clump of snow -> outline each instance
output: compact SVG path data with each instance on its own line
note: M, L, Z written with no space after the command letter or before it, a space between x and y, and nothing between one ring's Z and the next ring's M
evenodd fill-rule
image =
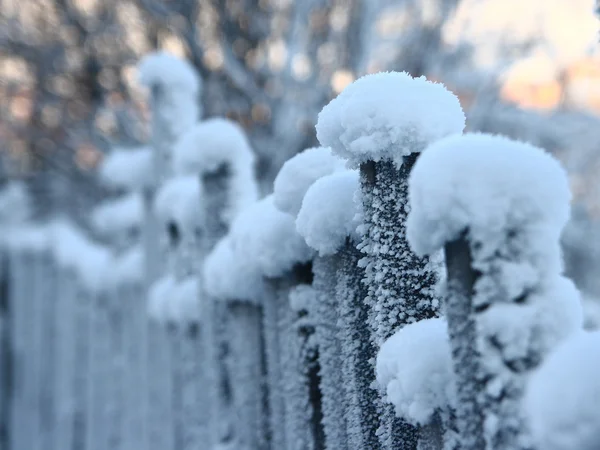
M167 317L169 321L181 325L200 322L200 306L198 294L198 282L196 277L187 277L173 285L172 289L169 293L166 308Z
M105 156L99 170L99 174L102 181L110 187L132 190L142 190L152 185L154 173L153 166L152 150L146 146L127 150L119 148L113 149L109 154Z
M303 239L296 231L294 216L282 212L275 207L273 195L270 195L243 210L233 223L231 229L232 245L237 256L247 264L254 264L265 277L277 277L292 269L296 264L309 261L314 255L313 250L308 247Z
M306 311L304 312L316 311L315 306L316 306L317 292L315 288L311 285L305 284L299 284L292 288L289 293L289 299L290 307L293 311L298 312Z
M240 255L236 253L230 237L226 236L217 243L204 262L203 269L203 284L206 294L218 300L234 300L256 302L261 300L263 282L262 275L256 266L248 263Z
M388 401L394 405L398 416L416 424L427 424L437 410L445 410L454 405L456 401L455 383L452 366L451 354L446 321L441 318L433 318L416 322L405 326L385 341L378 352L376 364L376 378L379 385L386 390Z
M14 225L21 224L30 218L32 214L32 208L31 199L26 186L22 181L10 181L0 192L0 225Z
M589 330L596 330L600 329L600 299L586 295L582 295L582 304L584 315L584 327Z
M52 249L55 259L60 267L64 269L74 271L84 287L92 292L98 292L109 287L109 272L113 262L113 258L109 250L86 237L82 230L67 222L57 221L52 224L50 229Z
M172 275L166 275L154 282L150 288L148 296L147 310L150 318L161 324L166 324L169 319L169 303L176 288L177 283L175 279Z
M127 232L138 229L141 225L144 214L144 208L142 196L139 192L132 192L116 199L107 201L96 207L92 213L92 223L95 230L103 235L108 236L119 233Z
M195 228L200 225L202 204L200 180L196 177L192 176L182 176L169 179L162 185L155 198L154 209L159 219L166 223L172 222L176 224L186 233L193 232Z
M598 411L600 398L600 332L591 332L581 331L569 337L549 355L541 366L532 376L529 381L524 402L524 408L529 419L530 429L538 449L549 450L596 450L600 441L600 415Z
M419 254L427 254L439 249L447 242L457 238L467 228L476 240L494 248L498 246L497 236L504 236L505 232L526 227L533 228L539 242L557 242L562 229L569 217L570 190L566 173L557 160L540 148L499 136L472 133L447 137L429 146L418 159L410 175L409 184L410 213L407 222L407 236L413 250Z
M117 257L116 257L110 270L110 274L109 276L112 283L116 285L127 284L133 284L141 282L144 280L144 254L141 246L134 246L129 249Z
M258 197L258 187L254 173L255 157L248 140L242 128L233 121L222 118L213 118L201 122L197 124L183 135L177 142L173 151L173 166L176 173L200 175L207 175L216 172L226 164L230 180L228 204L225 210L225 219L229 224L243 207L256 201Z
M18 227L11 227L4 231L1 240L2 244L8 248L15 251L38 252L42 252L51 248L52 236L49 226L39 225L25 224Z
M309 246L318 251L321 256L333 254L343 245L348 236L356 236L359 205L355 201L355 196L359 189L359 175L357 171L351 170L347 170L340 172L333 173L317 180L308 188L296 220L296 228L298 232L306 241Z
M335 154L347 159L351 167L357 167L362 163L368 161L392 160L399 166L402 162L403 156L420 151L428 144L447 135L462 132L465 126L465 117L457 97L441 84L428 81L425 77L414 78L405 72L388 72L368 75L360 78L345 88L343 92L322 109L319 115L316 127L318 140L324 146L329 146Z
M309 187L317 180L322 177L330 174L344 166L345 162L332 154L330 148L324 147L315 147L304 150L284 163L274 181L274 198L275 206L283 212L297 216L300 210L304 196Z
M146 55L138 64L139 82L154 92L154 101L158 102L157 112L168 120L176 136L187 130L197 122L200 116L200 100L201 80L195 68L187 61L166 52L157 52Z

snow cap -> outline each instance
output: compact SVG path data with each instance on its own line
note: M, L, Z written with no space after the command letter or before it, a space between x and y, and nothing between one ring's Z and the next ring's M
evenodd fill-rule
M303 263L311 260L315 252L307 246L304 240L296 231L294 217L275 208L273 195L269 195L242 211L232 225L231 231L232 243L236 255L247 264L254 264L263 275L269 277L277 277L292 269L298 263Z
M345 170L325 176L314 182L309 188L304 197L300 211L296 220L296 229L310 247L318 251L321 256L331 255L337 251L344 243L348 236L356 237L359 204L355 203L355 196L359 189L359 173L354 170Z
M195 68L186 60L164 51L161 51L148 54L141 59L137 67L139 75L138 76L139 82L144 86L151 88L156 85L164 86L169 88L187 92L191 96L195 96L200 92L201 86L201 80Z
M420 151L431 142L451 134L462 132L465 126L465 116L459 102L458 98L441 84L429 81L424 77L414 78L405 72L382 72L361 77L347 87L320 112L316 127L317 137L321 145L331 147L334 154L347 159L350 166L356 168L362 163L369 161L392 160L400 167L404 156Z
M163 325L167 324L170 318L169 303L171 300L177 284L176 280L172 275L168 274L159 279L152 284L149 291L148 296L147 310L150 318Z
M143 200L140 192L132 192L116 199L106 201L96 207L92 213L92 225L97 232L105 236L126 232L137 229L141 226L144 214Z
M201 224L202 205L200 180L196 177L192 176L184 176L170 179L163 184L157 194L155 199L154 208L157 215L165 224L171 222L177 224L184 233L193 233L197 227Z
M302 200L309 187L318 179L344 167L345 162L333 155L330 148L326 147L312 147L304 150L286 161L283 165L274 181L274 201L275 205L280 211L297 216L302 204Z
M182 326L194 324L200 322L200 305L198 295L198 282L195 276L191 276L184 279L176 283L171 291L166 305L168 321Z
M409 177L409 195L410 211L407 221L407 236L412 249L419 254L428 254L442 248L444 244L457 238L466 229L478 237L478 241L489 242L493 248L497 240L512 230L537 228L537 237L547 243L553 240L557 242L562 229L568 220L570 211L570 194L567 174L556 159L542 149L503 137L476 133L447 137L429 146L418 159Z
M148 147L138 147L138 148L126 150L122 148L115 148L109 154L105 156L99 170L100 179L109 187L131 190L141 190L151 186L153 181L153 167L152 150Z
M524 409L529 420L529 425L537 448L548 450L596 450L600 441L600 415L598 411L600 398L600 331L590 332L580 331L573 334L552 352L534 374L530 377L524 400Z
M254 173L255 156L248 140L243 130L237 123L225 118L212 118L199 123L183 134L176 144L173 151L173 164L175 172L183 174L203 175L214 173L226 163L228 167L230 180L229 186L230 194L227 208L225 212L227 222L230 223L243 207L252 203L258 199L258 188Z
M456 401L455 383L446 321L442 318L430 318L406 325L385 341L378 352L376 364L376 378L379 385L386 390L388 401L394 405L397 415L414 424L428 424L436 410L444 410L454 405Z

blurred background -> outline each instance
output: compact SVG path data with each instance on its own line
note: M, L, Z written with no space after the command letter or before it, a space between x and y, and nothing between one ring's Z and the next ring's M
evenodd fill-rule
M35 218L42 219L64 213L86 227L90 207L112 194L98 184L95 170L108 150L142 146L149 138L147 96L137 84L135 65L144 54L159 48L189 59L204 79L202 103L205 117L226 116L242 124L259 156L258 170L265 192L271 189L272 181L282 163L298 151L316 144L314 125L321 107L360 75L385 70L399 70L441 81L458 95L468 115L468 129L506 134L544 147L559 158L570 173L574 195L573 218L563 238L568 272L588 297L600 297L600 97L600 58L595 0L7 0L0 0L0 183L15 179L24 180L33 199ZM10 208L5 204L1 215L10 215Z

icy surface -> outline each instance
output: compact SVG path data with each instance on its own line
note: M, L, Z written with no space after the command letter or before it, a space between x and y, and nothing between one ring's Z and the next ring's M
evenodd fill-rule
M457 97L440 84L428 81L425 77L413 78L405 72L387 72L363 76L347 87L340 95L325 106L319 115L316 127L318 139L321 145L331 147L334 153L348 160L351 167L357 167L362 163L368 161L392 160L399 166L402 162L402 157L414 152L419 152L429 143L445 136L463 131L465 124L465 117Z
M332 154L330 148L324 147L315 147L306 149L285 162L274 181L274 201L275 205L280 211L297 216L300 210L304 196L310 186L317 180L322 177L330 174L344 167L345 162Z
M360 206L355 202L355 197L359 189L359 175L357 171L345 170L325 176L317 180L308 188L296 220L296 228L298 232L306 241L309 246L318 251L321 256L333 254L342 246L349 235L357 239L356 231L359 224L358 210Z
M257 200L258 196L258 188L255 180L254 171L255 157L248 140L242 128L231 120L220 118L213 118L201 122L197 124L183 135L177 142L173 151L173 165L176 173L200 175L204 176L216 173L226 164L230 179L228 188L229 194L228 203L224 209L225 219L229 224L242 208Z
M231 231L232 245L241 261L246 264L253 264L266 277L277 277L292 269L295 264L308 261L314 256L314 251L307 246L304 240L296 231L294 217L278 210L274 204L273 195L269 195L242 211L232 225Z
M184 232L193 232L201 223L202 204L200 180L194 176L190 175L172 178L163 184L157 194L155 199L154 208L157 215L164 223L172 222L178 225Z
M452 136L432 144L419 158L411 174L409 183L411 211L407 223L407 235L412 248L419 254L430 253L442 247L445 242L455 239L468 227L472 233L487 235L481 240L492 248L499 244L495 238L501 230L531 226L543 223L540 240L556 239L569 217L570 192L566 173L557 160L543 150L525 143L516 142L503 137L472 133L461 136Z
M147 147L141 147L139 148L126 150L121 148L115 148L109 154L105 156L100 168L99 174L102 181L112 187L130 190L141 190L152 185L153 175L152 150Z
M143 218L144 212L142 195L138 192L132 192L116 199L107 201L96 207L92 213L92 223L96 231L106 236L131 231L139 228Z
M436 410L445 410L454 405L456 395L446 320L439 318L432 318L419 321L405 326L385 341L378 353L376 367L377 383L387 391L387 398L395 407L397 414L412 423L425 424L429 422Z
M581 331L572 335L551 353L543 364L531 377L525 398L524 407L537 448L547 450L596 450L600 441L600 415L598 411L600 398L600 332L587 332Z

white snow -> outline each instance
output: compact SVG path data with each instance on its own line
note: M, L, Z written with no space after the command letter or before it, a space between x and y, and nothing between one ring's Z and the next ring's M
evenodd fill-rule
M140 193L134 191L115 199L106 201L102 203L93 210L91 219L94 229L103 235L108 236L137 229L141 226L144 214L144 207L142 197Z
M292 269L295 264L309 261L314 255L314 251L307 246L304 240L296 231L294 216L279 211L275 206L273 196L270 195L243 210L233 223L230 231L234 252L246 264L254 264L265 277L277 277Z
M235 300L257 302L261 300L262 288L262 275L255 265L247 263L234 249L230 237L226 236L217 243L214 248L204 261L203 270L203 286L206 293L217 300Z
M455 385L446 320L439 318L432 318L406 325L385 341L378 352L376 366L376 376L378 384L386 391L388 401L394 405L398 416L416 424L427 424L436 410L444 410L454 405L456 400Z
M170 307L169 303L173 296L177 283L175 279L172 275L165 275L151 285L148 295L148 299L147 310L150 318L161 324L166 324L169 319Z
M198 294L198 282L196 277L189 277L177 282L169 293L166 307L166 311L169 321L182 325L192 323L197 323L200 319L200 306Z
M524 408L527 414L532 434L538 449L549 450L596 450L600 441L600 415L597 410L600 403L600 332L591 332L581 331L572 335L553 351L530 379L524 401Z
M258 199L258 188L254 173L255 156L248 140L242 128L233 121L222 118L213 118L201 122L197 124L183 135L177 142L173 150L173 166L176 173L202 175L213 173L227 163L231 179L229 188L230 194L225 214L226 220L230 223L243 207L250 204Z
M52 239L50 227L42 225L24 224L17 227L10 227L3 232L1 243L8 248L15 251L40 252L50 249Z
M111 267L109 276L112 283L116 285L127 284L135 284L143 281L144 277L144 254L141 246L134 246L127 250L127 251L116 257Z
M200 179L191 175L172 178L166 181L158 191L155 199L154 208L156 214L163 223L167 223L171 221L178 225L184 233L190 233L201 224L202 205Z
M114 148L109 154L105 156L99 170L99 174L102 181L109 186L116 188L120 188L130 190L141 190L152 185L153 177L153 165L152 150L147 147L138 147L138 148L126 150L122 148Z
M195 68L187 61L166 52L155 52L145 56L138 64L139 80L142 85L152 90L158 89L155 100L159 102L157 112L167 120L176 136L187 130L197 122L200 116L200 102L201 80Z
M411 153L420 151L429 143L451 134L462 132L465 126L465 117L457 97L441 84L430 82L425 77L415 78L404 72L385 72L363 76L348 86L319 113L316 129L319 142L324 146L329 146L335 154L348 159L350 167L356 168L362 163L368 161L392 160L399 166L402 162L402 157Z
M27 190L25 183L18 181L10 181L0 192L0 224L5 225L16 225L21 224L31 217L32 213L32 208L31 199Z
M547 242L557 242L561 231L569 216L570 191L566 173L557 160L540 148L499 136L470 133L448 137L429 146L418 159L411 173L409 184L410 213L407 222L407 236L413 250L419 254L431 253L440 248L447 242L457 238L467 227L476 241L484 243L488 250L495 249L507 230L526 228L532 234L528 238L540 243L539 251L545 255L559 251ZM550 262L541 260L542 267ZM483 255L487 249L481 249Z
M300 210L304 196L308 189L315 181L324 176L328 175L345 166L345 162L333 155L330 148L324 147L312 147L304 150L288 160L284 163L274 181L274 201L275 205L280 211L297 216Z
M356 236L359 205L354 200L359 187L359 173L351 169L327 175L317 180L308 188L296 220L296 228L298 232L306 241L309 246L318 251L321 256L331 255L337 251L344 243L348 236Z

